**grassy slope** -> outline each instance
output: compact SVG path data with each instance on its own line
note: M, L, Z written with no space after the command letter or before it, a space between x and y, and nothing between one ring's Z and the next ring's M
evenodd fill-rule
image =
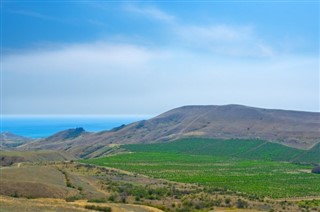
M320 164L320 143L318 143L318 144L304 154L301 155L294 159L294 162L311 162L311 161L315 163Z
M1 162L0 160L0 165L4 166L14 164L12 163L21 162L35 162L54 161L76 160L76 158L63 152L53 151L28 151L24 152L20 151L1 151L0 154Z
M96 180L86 176L71 173L65 170L69 166L66 164L64 165L60 164L55 166L47 165L41 165L6 167L1 168L0 173L0 194L4 195L20 197L30 197L35 198L44 197L57 198L78 197L91 199L92 198L101 198L105 195L100 191Z
M279 161L301 162L304 163L319 163L320 159L319 149L320 145L319 145L308 151L301 150L274 143L258 140L249 140L233 139L229 140L215 139L208 139L192 138L190 139L182 139L171 143L151 144L122 145L124 148L133 152L155 152L178 153L200 155L225 156L229 156L246 159L268 160Z
M16 167L2 168L1 171L0 193L3 195L15 196L30 197L46 197L63 198L77 194L78 192L77 190L66 187L65 177L60 171L53 167L39 166L28 166L24 167Z

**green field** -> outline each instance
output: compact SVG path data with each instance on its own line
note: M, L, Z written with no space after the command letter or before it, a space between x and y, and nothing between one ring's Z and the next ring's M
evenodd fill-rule
M207 186L211 188L227 189L233 191L242 192L251 195L256 195L260 197L266 196L274 198L320 196L320 175L310 173L313 165L300 165L287 162L272 161L274 160L289 161L297 157L302 154L307 155L303 150L297 150L276 144L253 140L246 141L240 140L231 140L227 141L204 139L187 139L165 144L152 144L124 145L123 147L135 153L123 154L110 157L85 160L81 162L122 169L150 176L156 178L161 178L179 182L195 183Z
M280 144L259 140L253 140L231 139L230 140L214 139L188 138L190 139L183 139L168 143L152 144L144 144L124 145L121 147L133 152L154 152L179 153L197 155L225 156L246 159L248 159L278 161L297 162L301 163L320 164L320 144L309 150L302 150L289 147Z

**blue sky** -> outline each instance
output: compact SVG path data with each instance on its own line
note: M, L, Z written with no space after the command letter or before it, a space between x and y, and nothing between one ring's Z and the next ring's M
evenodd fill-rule
M153 1L112 1L71 1L67 2L51 1L3 1L1 5L2 20L2 114L157 114L169 109L183 105L212 104L241 104L260 107L313 111L319 111L319 1L188 1L181 2Z

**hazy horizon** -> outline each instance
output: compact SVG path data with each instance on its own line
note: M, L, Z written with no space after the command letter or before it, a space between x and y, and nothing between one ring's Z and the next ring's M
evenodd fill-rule
M64 118L62 117L70 118L74 117L79 118L83 117L86 118L86 117L91 118L136 118L147 119L155 117L170 110L186 106L220 106L233 105L237 105L249 107L266 109L275 110L284 110L302 112L320 112L320 110L318 111L297 110L293 109L273 108L266 108L253 106L249 105L231 104L226 104L224 105L183 105L169 109L164 111L160 111L159 113L153 114L60 114L9 114L2 114L2 117L7 118L33 118L31 117L39 118L43 117L44 118Z

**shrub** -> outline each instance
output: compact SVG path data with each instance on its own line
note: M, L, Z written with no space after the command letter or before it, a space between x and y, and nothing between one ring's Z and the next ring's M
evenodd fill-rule
M236 203L237 207L240 208L247 208L248 207L248 203L246 201L239 199L238 199Z
M80 199L81 197L77 195L75 196L67 197L65 200L68 202L73 202Z
M319 174L320 174L320 166L317 166L312 169L312 173Z
M113 194L109 196L108 200L112 202L114 202L116 200L116 196Z
M136 196L135 199L135 201L140 201L140 197L138 196Z
M109 207L103 206L90 205L86 205L85 208L86 209L94 210L99 211L107 212L111 212L113 210Z
M104 203L107 202L106 199L100 198L102 199L89 199L88 202L100 203Z
M14 194L11 195L11 197L18 198L19 196L17 192L15 190Z
M226 204L230 204L231 200L230 198L226 198L225 201Z

